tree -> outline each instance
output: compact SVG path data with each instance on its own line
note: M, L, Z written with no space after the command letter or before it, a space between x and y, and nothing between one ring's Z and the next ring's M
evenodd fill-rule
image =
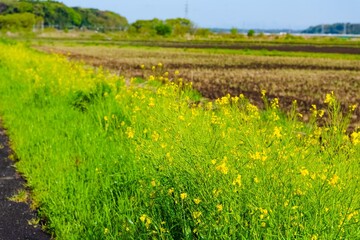
M253 37L255 35L255 31L251 29L251 30L248 31L247 36L249 37Z
M159 23L159 24L155 26L155 28L157 35L166 36L167 36L171 35L172 31L172 30L171 26L163 23Z

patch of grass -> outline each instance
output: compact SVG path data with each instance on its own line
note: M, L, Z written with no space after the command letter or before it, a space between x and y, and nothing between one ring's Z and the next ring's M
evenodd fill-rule
M360 235L359 208L360 204L359 179L360 136L357 132L345 134L347 117L340 114L338 102L333 94L326 95L327 110L323 113L314 107L310 125L299 121L295 102L293 112L288 116L280 111L278 99L267 100L263 91L266 109L261 111L242 95L236 96L227 95L214 101L206 101L193 91L191 84L166 74L161 63L155 66L152 73L141 84L135 79L129 82L100 68L94 69L72 62L61 56L41 54L20 45L12 46L1 45L0 86L0 108L15 151L20 160L16 166L26 177L42 216L48 220L46 227L59 239L230 239L325 239L354 238ZM315 121L324 114L328 115L328 121L322 128Z
M24 189L22 189L18 191L18 193L13 196L9 198L10 201L17 202L25 203L29 201L29 196L28 192Z

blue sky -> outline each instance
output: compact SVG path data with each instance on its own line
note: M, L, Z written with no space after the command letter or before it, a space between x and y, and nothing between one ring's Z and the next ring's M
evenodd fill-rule
M360 0L297 0L293 1L289 0L187 0L130 0L126 1L104 0L99 1L91 0L58 0L69 6L89 7L114 11L126 17L130 23L140 19L148 19L157 18L161 19L181 17L185 17L185 10L186 2L188 2L188 13L187 17L200 27L220 27L229 28L233 27L242 28L261 28L265 29L276 28L281 28L304 29L310 26L326 23L346 22L355 23L360 23Z

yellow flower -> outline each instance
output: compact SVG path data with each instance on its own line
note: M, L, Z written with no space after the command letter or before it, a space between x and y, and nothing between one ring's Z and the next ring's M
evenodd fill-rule
M202 214L201 212L197 211L196 211L192 213L192 215L194 219L198 219Z
M157 181L153 180L152 179L151 184L154 188L156 186L156 182Z
M104 116L104 120L107 121L108 121L108 116Z
M221 212L223 209L223 205L221 204L219 204L217 206L216 205L217 211Z
M329 105L330 106L334 105L334 104L336 101L334 94L334 93L332 90L330 94L326 94L326 96L324 102L325 103Z
M149 228L149 226L151 223L152 222L150 218L145 214L144 214L140 216L140 221L144 223L145 223L146 228Z
M216 167L216 170L220 171L221 173L226 174L228 173L228 167L226 166L226 162L222 162L221 164Z
M300 174L303 176L305 176L309 175L309 171L307 169L303 168L300 170Z
M145 69L145 65L143 63L141 66L140 64L141 69Z
M351 105L349 108L349 111L352 112L354 112L357 107L357 104L353 104L355 105Z
M339 178L335 173L332 178L328 180L329 184L333 186L335 186L338 182Z
M181 192L180 197L182 200L186 199L188 195L186 194L188 193L182 193Z
M242 184L241 177L241 175L238 175L236 179L234 180L232 184L235 185L239 186L240 188Z
M354 132L350 135L352 143L355 145L356 145L360 144L360 132Z
M155 131L154 131L151 137L152 137L152 140L156 142L159 140L160 135Z
M351 213L347 216L347 219L348 221L352 219L353 217L358 215L360 213L357 211L355 211Z
M140 218L141 222L145 222L147 218L147 215L145 214L141 215Z
M224 174L227 174L229 169L228 168L226 164L228 159L227 159L226 155L223 159L221 164L216 167L216 171L217 170Z
M107 227L106 229L105 227L104 232L105 235L109 233L109 229Z
M310 239L311 240L317 240L318 238L318 236L316 235L312 235Z
M177 70L176 69L174 74L176 75L179 75L181 73Z
M174 188L170 188L168 191L168 194L171 195L173 194L174 190Z
M274 98L271 102L271 108L274 109L278 109L279 107L279 99L278 98Z
M282 136L281 132L282 128L280 127L275 127L274 130L273 136L277 138L281 138Z
M131 127L128 127L126 131L126 134L129 139L130 139L134 138L135 132Z
M155 99L151 97L149 100L149 102L148 106L150 107L154 107L155 105Z
M268 214L268 210L266 209L261 208L259 209L261 213L267 215Z
M196 205L197 205L202 201L200 199L196 198L193 200Z
M160 61L158 64L158 67L162 67L163 65Z

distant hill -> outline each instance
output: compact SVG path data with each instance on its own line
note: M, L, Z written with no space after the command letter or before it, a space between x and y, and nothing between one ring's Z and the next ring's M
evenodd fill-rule
M342 23L336 23L334 24L325 24L314 26L312 26L302 32L302 33L306 33L321 34L321 33L326 34L360 34L360 24Z
M18 1L12 0L2 0L0 3L0 28L12 26L12 24L18 24L21 28L24 25L20 25L15 19L27 19L37 23L41 22L42 25L46 27L52 27L60 29L81 28L103 31L116 30L122 30L128 26L128 22L126 18L120 15L110 11L103 11L96 9L73 7L69 7L62 3L54 1L42 1L30 0L26 1L22 0Z

